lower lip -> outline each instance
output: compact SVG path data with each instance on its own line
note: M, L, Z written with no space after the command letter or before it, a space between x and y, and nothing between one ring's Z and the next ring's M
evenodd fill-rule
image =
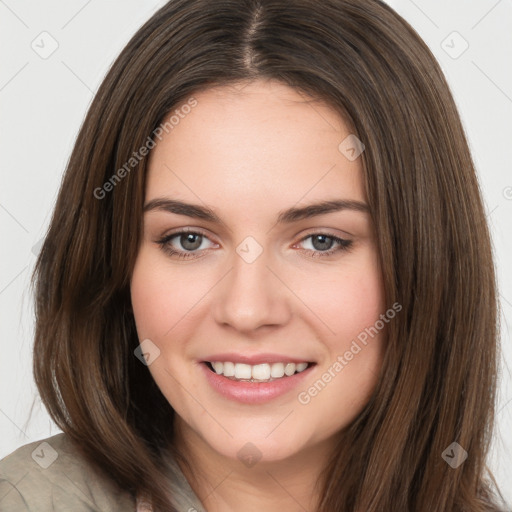
M303 371L290 376L281 378L268 382L252 382L236 381L218 374L209 369L206 363L200 363L207 380L214 390L226 398L243 403L252 404L264 403L283 395L289 392L298 386L310 373L315 365L313 364Z

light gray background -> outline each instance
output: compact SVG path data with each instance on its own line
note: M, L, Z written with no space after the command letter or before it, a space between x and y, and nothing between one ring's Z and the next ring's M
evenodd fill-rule
M140 25L166 2L151 0L70 0L66 1L0 0L0 47L2 51L0 71L0 164L2 183L0 190L1 261L0 272L0 458L22 445L60 432L50 420L37 395L31 373L31 353L33 330L33 313L29 282L40 241L47 227L62 175L80 125L92 98L109 66ZM512 315L512 174L509 167L512 157L512 0L434 0L388 0L389 4L414 27L427 43L442 66L458 105L477 167L493 236L502 304L502 356L496 433L489 464L508 501L512 504L512 352L509 326ZM34 397L36 404L28 421ZM50 56L53 44L59 46Z

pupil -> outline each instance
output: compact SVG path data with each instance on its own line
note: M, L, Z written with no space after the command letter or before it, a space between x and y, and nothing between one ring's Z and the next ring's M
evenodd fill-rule
M200 247L201 243L200 239L201 235L190 233L189 234L183 235L182 236L182 245L185 249L190 250L194 250ZM194 238L198 239L194 242L193 240ZM193 245L191 246L187 245L189 244Z
M332 244L332 240L331 237L324 235L316 235L313 239L313 244L316 250L325 250L330 248L330 243L325 241L327 240L331 242ZM321 240L320 246L314 242L319 239Z

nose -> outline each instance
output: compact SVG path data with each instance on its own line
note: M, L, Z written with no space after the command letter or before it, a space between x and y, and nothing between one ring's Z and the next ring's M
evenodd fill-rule
M283 282L285 281L276 269L270 267L267 256L264 251L255 261L249 262L245 260L236 253L231 260L232 268L217 286L213 308L213 312L216 322L221 325L227 325L238 331L248 333L264 326L280 326L288 322L291 316L291 306L290 302L292 295Z

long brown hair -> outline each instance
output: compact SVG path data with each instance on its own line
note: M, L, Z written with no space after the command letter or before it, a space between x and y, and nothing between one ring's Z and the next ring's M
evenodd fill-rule
M489 232L471 155L450 90L432 53L410 25L380 0L174 0L166 4L143 25L118 57L98 90L78 136L64 176L51 223L34 272L36 315L34 374L43 401L54 421L89 459L129 492L151 495L155 510L171 510L166 498L163 459L172 437L173 409L156 386L147 368L134 355L138 341L130 300L130 278L141 239L147 157L127 164L137 150L155 139L155 130L175 108L209 86L259 79L275 79L328 104L342 116L365 145L362 157L367 195L377 235L387 303L401 303L403 310L389 326L387 348L379 383L364 410L340 435L339 444L318 482L323 490L318 512L449 511L498 511L491 475L485 464L493 427L497 371L497 295ZM455 441L469 454L467 460L454 470L441 455ZM171 445L172 454L185 464L178 450Z

